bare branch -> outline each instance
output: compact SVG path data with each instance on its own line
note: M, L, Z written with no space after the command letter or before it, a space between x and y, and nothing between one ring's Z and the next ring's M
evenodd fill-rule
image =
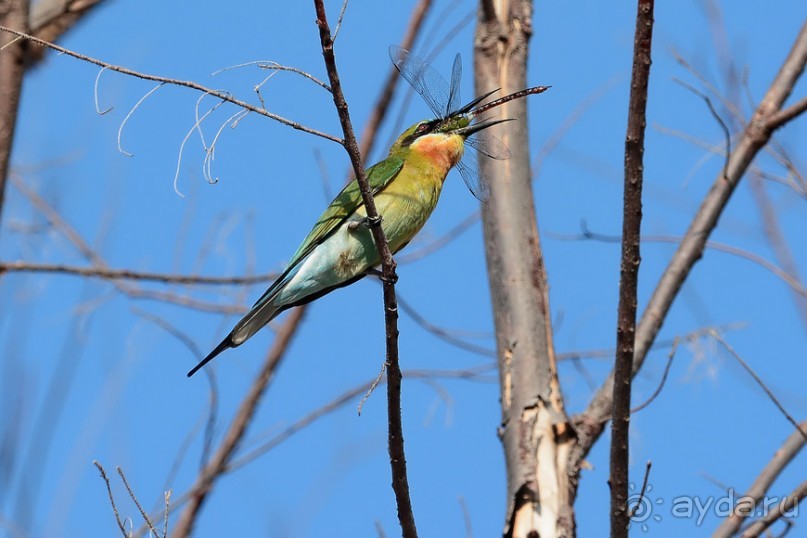
M641 506L641 501L644 497L646 492L649 478L650 471L653 463L649 460L646 464L645 472L637 503L632 507L630 509L628 517L633 518L638 510Z
M225 102L230 103L274 120L292 128L341 144L342 140L326 133L308 127L231 96L228 92L211 89L192 81L187 81L158 76L140 72L127 68L108 63L68 49L20 31L15 30L0 24L0 30L39 44L80 60L126 75L145 80L149 80L175 86L185 87L202 93L211 95Z
M743 496L753 499L755 503L762 499L772 484L807 443L806 439L802 432L807 431L807 421L803 421L797 430L791 433L757 477ZM729 538L737 534L745 518L752 515L752 511L746 513L736 509L728 518L724 520L712 536L712 538Z
M0 220L2 220L2 215L17 117L23 78L25 73L25 59L29 46L24 41L5 38L11 36L3 36L0 40ZM13 27L15 32L19 31L24 32L28 31L29 0L10 0L3 3L0 13L0 25Z
M725 159L723 171L724 179L727 179L726 173L730 157L731 149L731 134L729 129L716 110L712 103L711 99L706 95L692 86L679 79L675 78L673 80L688 90L702 98L705 102L710 112L717 122L723 131L725 142L725 152L724 150Z
M651 61L652 37L654 18L654 0L639 0L636 16L631 83L624 162L623 219L615 366L612 402L612 435L610 451L610 531L612 537L627 537L630 520L628 503L629 487L629 438L632 374L635 342L638 278L641 258L640 254L642 209L643 161L647 103Z
M807 297L807 288L798 280L785 271L766 259L752 252L730 245L714 241L707 241L703 248L733 255L750 261L769 271L788 285L799 295ZM619 242L619 237L596 233L585 228L581 234L552 234L555 238L563 240L592 240L606 242ZM681 245L685 238L672 236L658 235L641 237L641 242L671 243Z
M783 268L782 272L805 293L801 293L794 287L797 294L794 298L796 307L801 317L802 324L807 331L807 290L805 290L800 277L797 263L781 229L778 215L768 194L766 186L759 173L752 173L749 183L754 200L760 213L760 218L765 236L778 262Z
M777 129L803 113L807 110L807 97L803 97L801 100L789 107L772 114L767 119L767 124L772 129Z
M30 31L34 36L46 41L55 42L63 35L72 28L86 15L103 2L103 0L40 0L32 3L29 19ZM44 57L45 47L31 47L27 54L26 60L29 67L35 65Z
M116 467L117 472L121 478L130 497L138 509L140 513L146 524L155 537L159 536L151 521L149 517L144 510L141 505L128 482L125 475L120 467Z
M174 533L177 538L190 536L197 517L215 481L223 474L241 442L251 421L256 409L289 345L304 315L305 307L299 307L292 310L284 323L276 334L275 340L259 373L234 418L222 442L211 459L199 475L195 484L190 492L187 505L181 514Z
M239 68L255 65L259 68L272 71L284 71L297 74L315 83L330 93L331 89L328 85L309 73L296 67L283 65L271 60L256 60L235 65L223 68L213 72L210 76L215 76L223 72Z
M162 537L167 538L168 534L169 513L170 507L170 501L172 492L171 490L167 490L164 495L164 519L163 532Z
M84 267L59 264L49 264L18 261L16 262L0 262L0 274L7 272L52 273L76 276L114 280L122 279L127 280L149 281L170 284L197 285L251 285L261 283L271 282L277 277L277 273L270 273L261 275L230 277L211 277L163 273L145 272L126 269L115 269L103 267Z
M494 350L470 343L449 333L446 329L433 324L426 319L412 306L398 295L398 302L402 311L408 315L420 326L425 330L440 339L454 346L479 355L490 357L496 357L496 352Z
M788 56L745 129L732 154L727 172L728 181L720 174L705 198L682 242L664 272L642 316L636 332L636 348L633 363L634 375L642 367L648 351L659 331L674 300L695 264L700 259L709 237L736 187L756 155L770 139L773 127L767 123L769 118L781 108L802 73L807 62L807 23L801 29ZM604 419L609 413L614 380L610 374L577 422L578 443L571 455L571 469L579 469L586 455L603 431Z
M510 160L479 159L480 173L490 185L490 199L482 207L485 253L495 328L500 381L501 423L499 434L505 456L507 480L506 509L504 514L503 533L505 537L574 535L574 516L572 506L565 494L570 476L564 468L568 451L574 442L564 405L554 346L548 280L535 211L526 100L510 101L492 112L492 119L519 118L524 120L491 127L487 132L492 136L506 139L512 153ZM484 2L478 15L474 41L475 94L479 95L499 87L505 95L528 87L526 68L533 22L533 3L527 0L505 2ZM563 492L557 496L547 492Z
M117 524L124 538L128 538L129 536L123 523L119 515L119 513L115 503L114 496L111 489L111 485L108 477L102 465L95 459L93 463L99 471L103 480L104 480L107 490L109 498Z
M677 347L680 340L676 337L673 342L672 347L668 355L668 360L658 386L651 396L643 403L631 409L630 411L632 415L645 408L655 400L661 392L664 386L671 368Z
M398 312L394 284L397 279L395 269L396 265L380 223L380 218L363 169L362 159L349 117L348 107L343 95L333 50L333 40L328 23L323 0L314 0L322 50L335 104L345 138L344 145L350 157L359 186L376 247L381 258L386 334L386 348L389 457L392 473L392 484L397 504L399 521L404 538L416 538L417 532L411 503L406 466L400 401L401 393L401 374L398 355Z
M481 218L481 212L476 210L447 232L425 245L398 257L399 265L407 264L427 256L432 253L442 248L457 238L474 225Z
M762 518L756 521L745 530L740 537L745 538L753 538L759 536L774 523L783 516L785 511L793 510L796 507L807 497L807 481L804 481L798 486L781 502L777 504Z

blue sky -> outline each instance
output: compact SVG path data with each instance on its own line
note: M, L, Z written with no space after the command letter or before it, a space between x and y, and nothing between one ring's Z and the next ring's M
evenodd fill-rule
M117 150L118 130L131 107L155 85L105 71L97 89L104 116L96 115L93 90L98 68L51 53L26 79L13 162L16 176L48 202L114 268L226 276L281 270L350 167L341 147L254 115L223 131L213 164L214 186L202 177L204 151L195 136L184 146L175 195L173 182L182 141L193 124L198 94L186 89L162 87L136 110L121 133L126 156ZM18 464L0 501L3 519L17 520L20 486L42 482L29 507L30 536L111 536L118 531L93 459L105 464L113 479L121 513L140 523L113 470L120 465L146 506L158 503L177 453L207 413L208 387L203 377L185 378L197 357L147 316L156 316L188 336L204 351L216 344L237 318L148 300L126 298L109 283L56 275L11 274L0 279L0 343L4 359L0 377L3 427L19 424ZM619 251L616 244L563 240L586 223L593 232L616 235L621 229L621 173L633 32L633 3L536 3L528 81L553 89L529 100L531 150L537 173L534 193L548 270L557 352L607 348L614 344ZM747 76L748 93L756 103L775 75L806 16L803 2L721 3L724 33L715 32L700 1L658 4L648 112L644 233L681 236L724 161L669 131L680 131L713 147L723 144L722 132L701 100L674 82L674 76L698 87L699 81L674 60L678 53L724 92L727 61ZM302 431L255 462L219 481L201 516L195 535L374 536L377 521L391 537L398 532L386 453L385 397L379 389L356 415L357 400ZM707 475L742 492L793 429L736 362L708 337L680 347L663 393L632 423L631 474L640 483L647 459L655 464L650 477L661 520L649 522L646 533L655 536L706 535L720 522L712 512L701 522L669 513L673 497L724 495ZM267 75L255 67L210 74L247 61L274 60L325 77L312 4L243 1L236 10L181 2L108 2L61 42L68 48L135 70L198 82L257 103L252 87ZM497 382L494 377L477 381L405 381L403 403L411 489L422 536L464 536L462 503L468 507L475 537L499 534L504 510L504 464L496 430L500 417ZM706 327L732 327L724 335L798 420L807 413L803 359L806 334L788 286L753 262L708 250L683 289L661 333L662 340ZM352 387L375 377L383 360L383 316L379 285L368 279L314 303L256 416L247 444L269 437ZM399 268L398 293L434 325L472 333L474 343L493 349L492 322L479 223L443 249ZM351 2L335 50L354 125L361 129L390 66L387 48L402 37L412 2ZM84 265L86 261L13 185L3 211L1 255L3 259ZM268 110L339 136L339 124L328 93L297 76L280 73L262 87ZM266 329L250 342L217 358L221 425L235 411L274 336ZM403 368L463 369L491 360L447 345L403 315L400 322ZM576 506L580 536L604 536L608 519L607 438L591 453ZM774 260L745 180L712 238ZM448 231L479 207L456 173L451 175L434 215L409 252ZM784 185L765 183L798 266L807 271L804 199ZM568 412L579 412L610 367L609 358L560 364ZM463 26L432 64L446 75L457 51L464 59L463 96L472 97L472 25ZM188 297L224 305L250 305L266 286L169 288ZM427 26L436 36L415 48L426 53L473 9L474 3L443 1L434 6ZM640 275L640 311L674 249L671 244L647 243ZM669 348L654 351L637 379L633 400L643 402L658 386ZM430 112L416 97L397 128L388 120L368 164L381 159L389 139ZM190 486L197 470L203 442L195 436L170 486L176 497ZM803 165L804 120L776 134L797 165ZM803 479L803 455L777 480L770 495L783 496ZM203 126L209 139L236 109L228 105L217 110ZM37 424L49 424L47 449L36 453L31 440ZM771 174L786 174L768 155L756 162ZM573 116L579 116L548 155L544 150ZM21 477L22 454L37 454L26 478ZM61 391L65 398L50 408L44 402ZM329 4L333 25L340 6ZM745 91L737 96L748 113ZM137 285L166 292L164 285ZM793 95L806 94L803 81Z

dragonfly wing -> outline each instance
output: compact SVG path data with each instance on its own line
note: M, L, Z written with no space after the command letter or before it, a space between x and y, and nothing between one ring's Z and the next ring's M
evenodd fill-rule
M390 58L397 69L410 85L424 100L435 115L440 118L444 117L446 106L450 99L449 86L441 75L424 61L403 48L393 45L389 49Z
M466 139L466 144L474 149L478 152L491 158L499 160L506 160L510 158L511 152L503 142L498 138L483 131Z
M471 192L479 201L484 202L488 200L490 196L490 190L486 181L479 175L478 170L479 170L477 156L473 151L466 151L465 155L461 161L456 166L466 185Z
M446 109L443 117L448 117L455 113L460 107L461 98L460 97L460 88L462 72L461 57L459 53L457 53L454 60L451 79L450 83L448 100L445 106Z

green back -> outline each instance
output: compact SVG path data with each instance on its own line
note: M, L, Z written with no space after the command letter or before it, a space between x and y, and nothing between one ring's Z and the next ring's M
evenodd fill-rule
M309 254L315 247L321 243L345 220L364 204L361 194L358 181L354 179L339 193L320 217L314 227L289 261L289 266L292 267ZM403 165L403 160L396 157L389 157L366 170L366 174L371 192L375 195L386 186L397 176Z
M320 217L311 231L290 260L286 268L278 278L258 300L253 306L257 306L272 296L296 265L324 241L349 217L364 204L357 180L354 179L339 193ZM375 195L390 183L397 175L403 167L403 159L396 156L389 156L388 158L376 164L367 170L366 174L371 192Z

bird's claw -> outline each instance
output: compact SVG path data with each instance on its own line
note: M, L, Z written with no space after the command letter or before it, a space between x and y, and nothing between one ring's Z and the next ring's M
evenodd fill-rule
M398 275L394 272L390 278L389 278L384 275L383 271L375 268L370 268L365 271L365 274L379 278L383 282L387 283L396 284L398 280Z
M373 218L369 217L365 217L358 220L354 220L348 223L348 228L350 231L354 231L360 227L373 228L377 227L381 223L382 217L378 216Z

